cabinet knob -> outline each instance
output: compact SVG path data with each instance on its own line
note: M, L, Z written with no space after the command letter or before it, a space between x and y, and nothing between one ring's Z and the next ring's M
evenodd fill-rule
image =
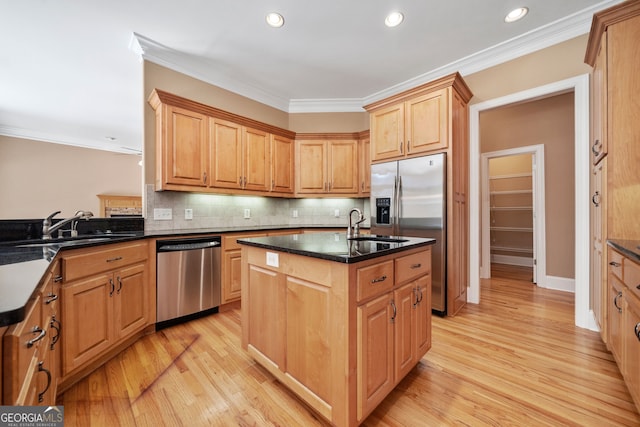
M637 323L634 328L634 331L637 338L640 342L640 323Z
M610 265L614 267L619 267L622 265L619 263L614 261L610 261L612 262L609 262L609 266Z
M595 207L599 207L600 203L600 195L599 191L596 191L594 195L592 197L592 203L593 203Z
M600 144L600 142L597 138L592 146L592 151L595 156L597 156L601 153L600 152L597 148Z

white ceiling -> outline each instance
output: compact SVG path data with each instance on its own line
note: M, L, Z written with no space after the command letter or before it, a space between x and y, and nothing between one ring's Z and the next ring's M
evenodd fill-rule
M0 11L0 134L38 140L126 152L140 151L142 144L144 102L141 57L288 112L361 111L362 105L455 71L467 74L588 32L593 13L621 0L459 0L455 1L413 0L178 0L1 0ZM502 20L508 11L517 6L528 6L531 12L518 23L507 24ZM385 28L384 16L393 9L403 11L406 20L398 28ZM285 26L277 30L265 24L265 14L276 10L285 16Z

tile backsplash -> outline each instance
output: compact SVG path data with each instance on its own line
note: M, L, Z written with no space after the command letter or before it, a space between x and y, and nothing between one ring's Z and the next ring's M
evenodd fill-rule
M281 226L347 226L349 209L356 207L363 211L366 221L362 226L369 226L370 220L369 198L313 198L295 199L249 196L218 195L167 191L155 192L152 183L145 186L144 198L145 214L145 230L149 231L230 227ZM166 217L170 210L172 219L154 219L154 213ZM189 214L189 209L193 219L186 219Z

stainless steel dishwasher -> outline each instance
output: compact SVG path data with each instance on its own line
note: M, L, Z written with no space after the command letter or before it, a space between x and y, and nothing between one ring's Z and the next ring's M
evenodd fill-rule
M156 330L204 315L217 312L221 299L221 237L214 237L165 240L157 241L157 315Z

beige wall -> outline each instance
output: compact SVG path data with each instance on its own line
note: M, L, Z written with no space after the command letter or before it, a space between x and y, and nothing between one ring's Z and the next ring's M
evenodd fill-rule
M574 226L574 118L574 93L568 93L530 102L485 111L480 114L480 152L484 153L513 148L541 144L545 146L546 246L547 250L546 262L547 268L547 275L574 279L574 243L575 239Z
M364 111L360 113L299 113L290 115L289 125L289 129L298 133L331 132L358 132L369 129L369 114Z
M0 219L43 218L57 210L63 211L58 217L70 217L78 210L90 210L98 217L99 201L96 194L141 195L141 168L138 164L140 156L128 154L122 154L4 136L0 136Z

